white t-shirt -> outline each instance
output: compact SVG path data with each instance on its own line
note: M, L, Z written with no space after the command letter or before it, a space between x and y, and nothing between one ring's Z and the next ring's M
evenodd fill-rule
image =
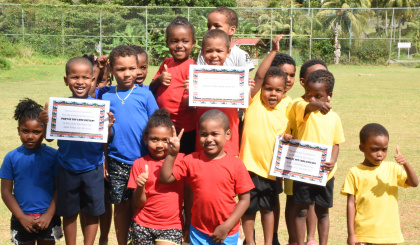
M248 53L241 49L235 45L231 50L231 52L229 56L225 61L223 65L224 66L233 66L248 67L250 71L254 69L254 65L253 62ZM200 51L199 55L197 59L197 64L200 65L206 65L206 63Z

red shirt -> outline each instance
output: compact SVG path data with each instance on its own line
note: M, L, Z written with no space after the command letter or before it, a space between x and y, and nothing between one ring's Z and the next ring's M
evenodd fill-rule
M143 208L137 209L133 217L133 219L136 223L145 227L159 230L166 229L182 229L182 211L183 197L184 181L177 181L169 185L160 183L159 178L161 168L164 160L154 160L148 155L147 155L134 161L127 186L130 189L137 189L136 179L143 171L144 173L145 164L147 164L149 169L149 176L145 188L147 200ZM185 154L179 153L175 163L179 163Z
M214 109L220 110L226 114L229 120L229 127L231 131L231 136L230 140L226 141L224 148L225 152L229 154L234 156L238 156L239 154L239 124L238 109L236 108L229 108L207 107L197 107L196 110L197 115L196 116L197 135L196 138L196 151L199 151L199 149L202 149L199 140L199 133L198 131L199 127L198 123L201 116L203 114L207 111Z
M196 130L195 119L195 111L193 108L187 107L188 99L188 94L184 87L183 83L189 76L189 66L192 64L196 64L192 58L182 62L175 62L173 58L166 58L161 65L153 79L156 79L164 70L165 63L168 67L168 71L171 75L171 81L169 86L160 85L157 90L156 99L159 108L166 108L170 113L171 120L174 122L177 132L184 128L185 132Z
M228 154L222 158L216 160L210 159L202 152L195 152L185 157L179 164L174 164L173 173L174 177L178 180L187 177L190 182L193 195L192 218L191 223L193 227L206 234L211 234L217 226L225 222L232 213L236 206L235 195L247 192L255 187L242 161L238 158ZM234 234L238 231L240 222L239 221L229 233L229 236Z

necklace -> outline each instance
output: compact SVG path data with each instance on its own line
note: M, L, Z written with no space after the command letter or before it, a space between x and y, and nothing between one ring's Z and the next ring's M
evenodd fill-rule
M121 99L121 102L124 106L124 101L128 98L135 87L135 86L131 89L127 96L123 99L120 98L118 94L118 90L116 85L115 87L115 91L117 96L120 101Z

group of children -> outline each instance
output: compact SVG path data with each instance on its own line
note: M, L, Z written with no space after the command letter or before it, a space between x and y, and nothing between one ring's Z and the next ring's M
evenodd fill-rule
M42 143L48 121L47 104L44 109L31 99L22 100L14 112L22 145L6 155L0 171L2 199L12 213L11 226L14 244L53 244L62 236L60 215L62 216L66 244L76 244L77 218L79 213L85 244L93 244L98 227L99 216L109 213L108 202L114 204L114 223L118 244L179 244L183 241L193 244L237 244L241 220L246 244L255 244L254 227L256 213L260 210L265 244L279 244L277 234L280 212L278 195L284 191L287 195L285 215L290 244L304 245L308 225L307 244L315 244L315 229L318 224L319 244L327 244L329 228L329 209L333 204L334 177L340 145L345 141L340 119L332 109L330 102L333 94L334 78L323 61L312 59L301 66L300 81L306 94L293 100L287 94L294 84L296 65L290 56L279 53L281 36L274 38L272 50L258 68L254 80L250 80L250 103L245 112L243 135L240 139L238 108L190 107L188 103L189 89L189 66L197 63L189 57L196 42L194 26L184 17L176 17L166 29L166 43L172 58L165 59L148 88L143 83L147 75L147 53L139 47L122 45L114 48L108 57L71 58L66 65L65 85L69 87L74 99L101 99L110 101L108 144L58 140L58 151ZM418 186L418 178L397 147L396 161L400 164L382 162L386 157L389 135L379 124L367 124L360 133L360 149L365 155L364 162L350 170L341 192L348 196L348 244L370 243L377 244L402 242L398 219L397 186ZM325 187L294 181L277 179L269 174L275 139L280 134L286 139L298 139L332 146L331 161L322 166L328 173L328 181ZM238 25L238 18L233 10L219 6L208 14L208 30L203 39L197 64L240 66L254 69L248 54L230 43ZM107 228L101 236L100 243L107 244ZM116 81L116 86L110 86L110 73ZM386 211L394 216L392 221L383 215Z

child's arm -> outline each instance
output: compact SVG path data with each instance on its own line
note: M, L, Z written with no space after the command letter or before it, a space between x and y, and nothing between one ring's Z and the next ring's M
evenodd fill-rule
M132 202L133 206L133 209L136 210L140 207L144 206L144 205L146 201L145 189L145 185L147 181L149 176L148 166L146 163L145 167L145 171L138 176L136 180L137 188L134 190Z
M153 94L156 94L158 88L161 84L165 86L169 86L171 81L171 75L168 71L168 68L166 64L164 64L164 68L161 74L154 79L152 81L149 87L149 90L152 91Z
M112 112L109 112L108 115L109 120L107 121L109 121L108 128L108 142L112 141L113 136L113 132L112 127L115 121L115 117L114 117Z
M160 174L159 179L161 183L168 184L175 182L176 180L172 173L173 169L173 165L174 163L180 148L180 141L184 130L183 128L177 137L176 135L176 131L174 126L172 126L173 136L169 141L168 148L168 153L163 163Z
M398 163L403 166L407 174L407 179L405 183L410 186L413 187L417 187L419 183L418 177L417 176L414 170L402 154L399 149L399 146L397 146L396 149L396 153L398 153L394 156L397 163Z
M336 144L334 146L333 144L332 150L331 157L329 162L324 163L323 168L329 172L332 171L338 158L339 150L339 146L340 145Z
M54 215L56 210L57 194L57 178L54 178L54 192L53 197L51 201L50 205L45 213L40 216L37 220L38 224L37 224L39 229L43 230L47 229Z
M323 102L314 101L309 103L306 107L304 116L312 112L318 111L319 110L324 115L328 113L331 109L332 108L330 104L331 97L329 95L327 98L327 101Z
M33 227L37 224L36 217L28 215L27 215L22 211L17 202L13 194L13 180L6 179L2 179L1 182L1 193L2 199L5 204L12 213L19 221L26 231L30 233L35 233L38 231Z
M256 72L254 79L255 81L255 86L251 91L251 98L252 98L257 94L261 87L265 76L267 72L270 67L273 60L274 60L275 56L280 49L280 47L279 43L283 36L284 35L277 35L272 41L272 49L271 51L263 61Z
M232 229L238 222L248 208L250 203L250 191L241 194L238 194L238 203L237 203L235 208L232 213L226 221L222 224L216 227L212 234L209 235L213 242L218 243L223 243L228 234Z
M347 223L348 235L347 244L350 245L357 245L358 243L358 241L354 233L354 226L356 210L355 205L355 196L350 194L348 194L347 197Z
M47 102L46 101L44 108L44 110L39 114L39 118L43 125L43 137L47 140L45 141L51 142L54 140L52 139L46 139L47 127L49 121L48 108L49 103Z

